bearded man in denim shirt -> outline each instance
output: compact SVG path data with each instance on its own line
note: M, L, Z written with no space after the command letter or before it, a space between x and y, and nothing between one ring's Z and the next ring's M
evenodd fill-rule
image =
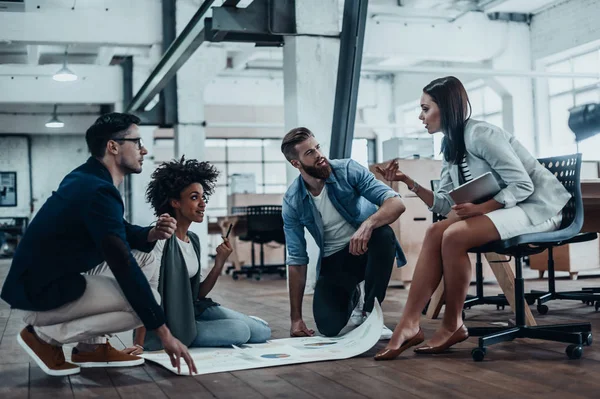
M389 224L395 221L406 209L398 193L376 179L372 173L352 159L327 160L312 132L305 127L298 127L287 133L282 142L281 149L287 160L300 171L300 176L290 185L284 197L282 213L288 254L286 262L289 266L289 285L291 316L291 336L310 336L314 334L314 330L308 329L302 318L302 303L306 279L307 265L309 261L306 248L305 227L311 233L320 250L320 258L317 265L317 281L314 294L313 313L317 328L324 336L335 336L346 326L360 298L359 284L365 280L365 297L361 320L373 309L375 297L382 303L396 256L399 267L407 264L404 255Z

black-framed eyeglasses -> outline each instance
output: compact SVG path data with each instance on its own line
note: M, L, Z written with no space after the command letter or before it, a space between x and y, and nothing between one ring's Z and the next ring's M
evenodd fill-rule
M137 147L140 151L144 146L144 144L141 138L115 138L114 141L129 141L133 142L137 144Z

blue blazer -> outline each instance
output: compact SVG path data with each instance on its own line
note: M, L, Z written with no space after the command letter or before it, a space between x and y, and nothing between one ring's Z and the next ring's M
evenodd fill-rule
M106 260L105 254L112 254L109 265L130 304L148 329L154 329L164 324L164 313L154 298L148 282L131 253L132 248L147 252L153 249L155 243L148 243L147 238L150 228L132 225L123 220L124 204L108 170L101 162L91 156L88 161L68 174L35 216L18 246L0 296L14 308L32 311L45 311L55 309L81 297L86 289L86 281L82 274ZM106 239L113 236L113 240Z

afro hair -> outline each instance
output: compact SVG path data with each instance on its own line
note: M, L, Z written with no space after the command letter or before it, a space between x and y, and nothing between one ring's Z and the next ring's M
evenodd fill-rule
M167 213L175 218L175 213L170 203L170 199L180 199L181 192L191 184L198 183L202 185L204 193L203 198L205 203L213 193L217 178L219 173L215 166L207 162L200 162L194 159L185 160L185 155L179 160L174 160L167 162L163 162L152 174L152 179L147 188L146 193L146 200L153 208L156 216Z

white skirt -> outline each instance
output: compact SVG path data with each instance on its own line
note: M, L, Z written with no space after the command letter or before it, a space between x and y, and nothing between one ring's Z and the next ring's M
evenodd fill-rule
M534 233L555 231L559 228L562 221L562 212L547 220L537 225L532 224L525 211L518 206L508 208L503 208L484 214L492 221L499 233L502 240L504 240L525 234Z

